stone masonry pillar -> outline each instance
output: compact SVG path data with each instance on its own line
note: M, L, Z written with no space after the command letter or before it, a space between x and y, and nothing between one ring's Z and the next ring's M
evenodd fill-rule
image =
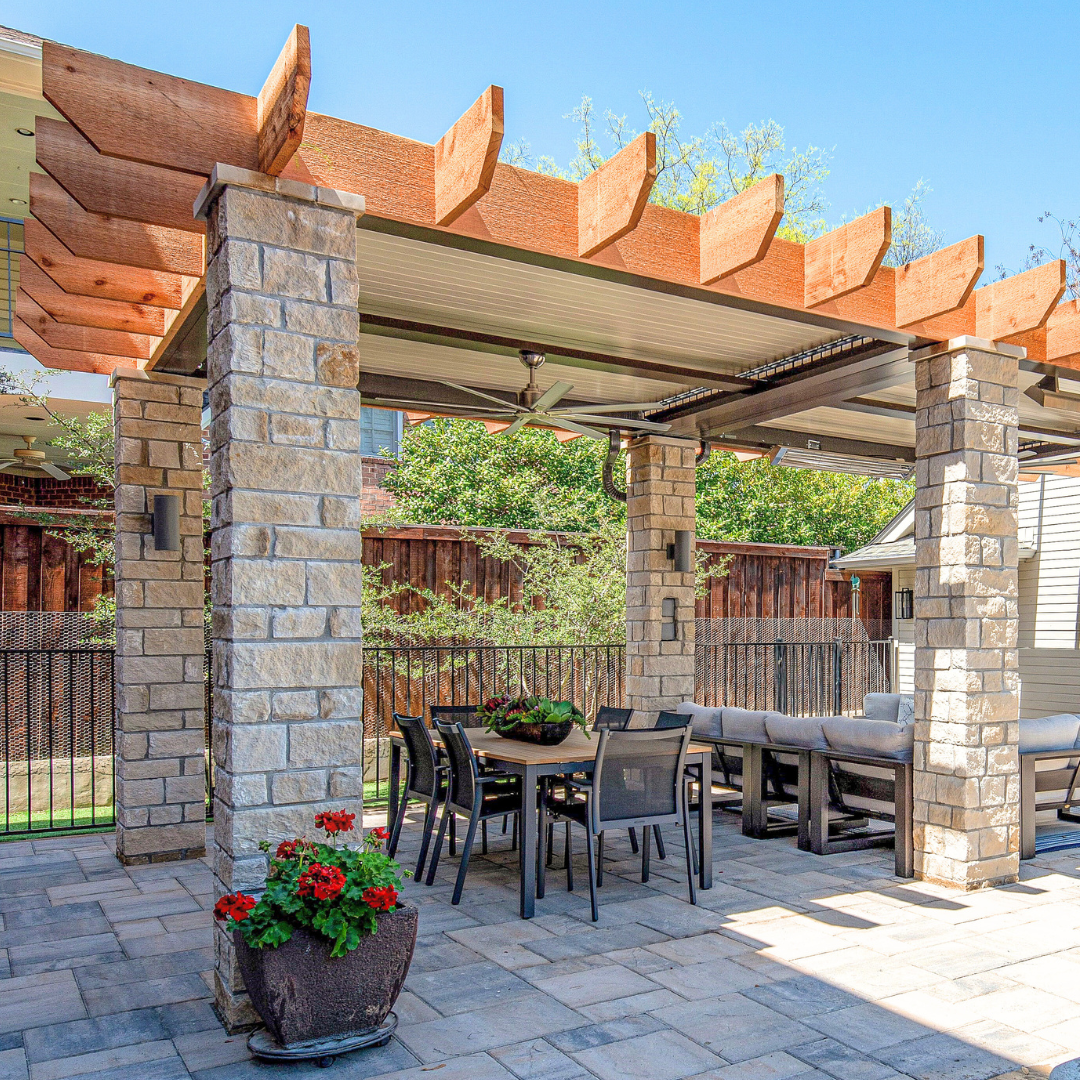
M1016 880L1019 862L1019 713L1017 559L1018 348L962 337L915 355L917 396L916 429L917 479L916 504L914 842L915 873L920 878L971 889Z
M673 709L683 700L693 700L695 687L695 572L678 572L667 551L678 529L693 532L695 525L695 480L697 444L673 437L648 435L633 440L629 448L629 475L627 505L628 550L627 555L627 636L626 705L644 712ZM673 602L673 619L664 613L665 601Z
M201 412L203 381L120 368L114 376L115 497L116 685L116 776L117 856L127 864L200 857L205 854L204 599ZM180 551L157 551L149 527L154 495L173 494L180 498Z
M208 219L208 379L212 413L211 434L214 675L215 865L218 892L259 891L268 865L258 843L315 834L313 815L341 807L360 814L362 793L361 648L360 599L361 577L358 329L355 222L364 204L358 197L218 165L196 206ZM216 1001L226 1025L235 1030L256 1020L235 965L231 940L216 930Z

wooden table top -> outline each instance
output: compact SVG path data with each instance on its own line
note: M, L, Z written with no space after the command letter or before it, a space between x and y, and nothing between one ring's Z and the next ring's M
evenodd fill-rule
M599 742L599 732L586 733L575 727L563 742L555 746L542 746L508 739L482 729L469 728L467 732L471 744L478 755L487 759L504 761L524 765L545 765L594 760ZM711 753L711 746L690 742L687 755ZM400 733L391 733L391 738L401 739ZM438 741L438 734L433 732L433 738Z

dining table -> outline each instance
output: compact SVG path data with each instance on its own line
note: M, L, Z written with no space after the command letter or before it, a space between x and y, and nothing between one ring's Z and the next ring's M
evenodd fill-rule
M479 728L468 728L466 733L477 757L505 772L520 776L522 788L522 819L521 823L519 909L520 916L527 919L534 917L537 894L539 837L538 803L542 778L579 773L592 774L599 738L599 732L587 732L575 727L564 741L554 746L542 746L506 738ZM712 888L712 807L711 788L712 746L692 742L688 746L686 763L699 769L700 791L705 795L697 800L700 889ZM390 734L388 825L392 827L398 811L404 741L397 732ZM434 742L439 743L438 735L433 733Z

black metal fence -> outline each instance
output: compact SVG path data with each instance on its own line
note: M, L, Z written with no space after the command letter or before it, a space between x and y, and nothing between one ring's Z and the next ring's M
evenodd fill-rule
M56 649L0 649L0 727L4 764L0 833L57 832L114 823L113 717L114 713L114 654L112 649Z
M696 652L695 701L710 706L730 705L755 710L773 710L791 715L803 716L852 714L861 711L864 694L892 690L892 640L842 641L838 639L830 642L743 642L698 645Z

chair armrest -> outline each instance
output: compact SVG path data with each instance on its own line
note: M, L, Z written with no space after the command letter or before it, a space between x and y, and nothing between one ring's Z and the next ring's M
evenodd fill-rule
M520 778L516 774L508 772L499 772L497 773L490 773L482 774L476 778L476 782L482 785L497 782L503 782L507 780L514 780Z
M590 793L594 790L592 781L583 781L575 780L571 778L567 778L561 782L567 787L585 793Z

